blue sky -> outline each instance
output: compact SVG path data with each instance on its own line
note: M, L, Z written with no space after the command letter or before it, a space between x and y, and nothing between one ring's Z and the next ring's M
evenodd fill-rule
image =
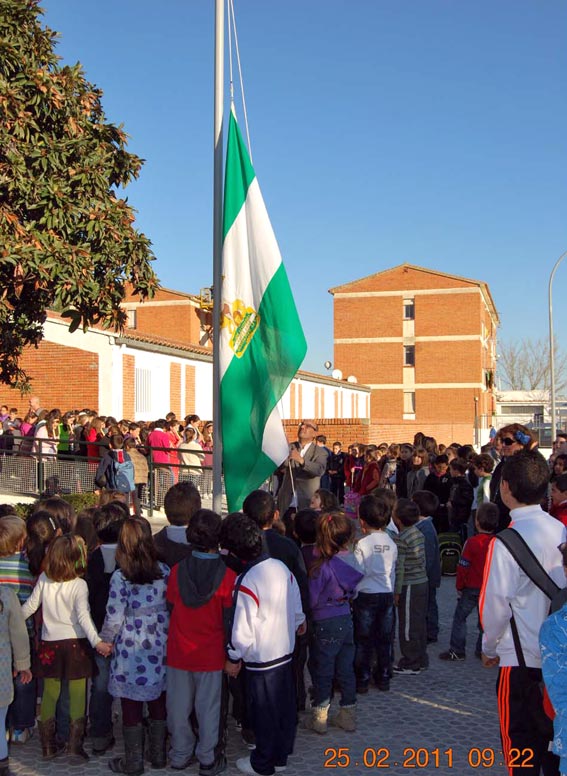
M235 0L254 164L290 278L309 345L304 368L324 373L323 361L332 359L332 300L328 288L406 262L487 281L502 319L500 338L547 337L547 282L554 262L567 247L567 2L556 0ZM124 192L138 212L137 226L152 239L158 276L164 286L194 293L212 282L212 204L213 0L96 0L44 0L45 23L62 34L57 51L66 63L82 62L88 79L104 91L103 103L108 119L123 124L131 138L129 148L147 160L139 179ZM554 279L555 329L560 342L567 322L567 260Z

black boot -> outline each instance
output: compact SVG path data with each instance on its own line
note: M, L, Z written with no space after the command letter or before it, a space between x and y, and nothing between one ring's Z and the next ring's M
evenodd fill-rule
M165 720L154 720L149 718L149 740L148 753L152 768L160 769L165 768L167 763L166 748L167 724Z
M140 776L144 773L143 752L144 735L143 726L140 724L133 726L122 726L123 733L125 753L123 757L119 757L111 759L108 764L111 771L118 773L127 774L130 776Z

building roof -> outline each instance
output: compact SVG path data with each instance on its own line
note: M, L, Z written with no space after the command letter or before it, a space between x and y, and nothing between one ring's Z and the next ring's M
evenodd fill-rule
M438 276L440 278L445 278L458 281L479 287L484 296L488 306L493 314L497 322L499 322L499 316L487 283L483 281L467 278L461 276L411 264L406 262L372 274L329 289L329 293L333 295L346 291L354 285L364 281L370 280L392 272L396 270L412 270Z

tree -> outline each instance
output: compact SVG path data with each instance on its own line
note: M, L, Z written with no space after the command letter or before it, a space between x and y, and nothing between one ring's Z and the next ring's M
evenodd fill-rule
M134 211L119 194L119 189L137 177L144 160L126 151L127 137L122 128L106 121L101 102L102 92L86 80L80 63L62 67L54 50L56 33L41 25L38 0L0 0L0 381L24 390L29 387L29 378L20 365L22 352L27 346L40 344L47 309L57 309L70 320L70 330L97 324L119 331L127 320L121 305L127 281L141 298L152 296L158 282L151 265L153 257L148 238L133 227Z
M511 390L542 390L549 391L551 387L549 360L549 343L546 339L533 341L528 338L520 341L512 341L505 343L499 343L499 353L498 370L504 388ZM567 355L560 352L555 341L554 353L555 357L555 375L556 391L562 391L567 384Z

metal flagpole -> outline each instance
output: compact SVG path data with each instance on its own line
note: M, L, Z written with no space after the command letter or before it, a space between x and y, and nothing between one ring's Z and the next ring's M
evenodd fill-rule
M224 41L224 0L215 0L215 45L214 68L214 181L213 204L213 510L221 515L222 503L222 447L220 405L220 336L222 281L221 255L222 251L222 214L223 160Z

